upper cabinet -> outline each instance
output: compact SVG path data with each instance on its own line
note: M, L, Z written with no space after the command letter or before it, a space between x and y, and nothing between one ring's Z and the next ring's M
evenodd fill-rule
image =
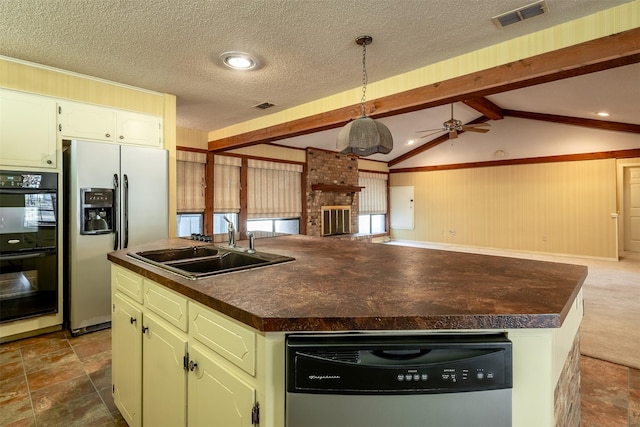
M58 130L63 139L81 139L160 147L162 146L162 121L160 117L146 114L132 112L73 102L58 102Z
M55 128L56 124L56 101L51 98L10 90L0 89L0 165L15 166L57 168L57 144Z

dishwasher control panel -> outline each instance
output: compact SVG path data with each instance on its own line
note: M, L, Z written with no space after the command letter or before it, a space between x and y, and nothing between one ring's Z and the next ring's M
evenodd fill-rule
M359 334L323 335L292 335L288 337L286 346L287 372L287 392L292 393L384 394L418 394L474 391L512 388L512 350L511 343L504 334L452 335L428 334L402 335L363 333Z

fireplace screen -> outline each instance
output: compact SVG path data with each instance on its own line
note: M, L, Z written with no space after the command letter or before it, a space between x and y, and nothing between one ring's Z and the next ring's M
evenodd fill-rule
M350 234L351 214L351 206L324 206L322 209L322 235L325 236L345 234Z

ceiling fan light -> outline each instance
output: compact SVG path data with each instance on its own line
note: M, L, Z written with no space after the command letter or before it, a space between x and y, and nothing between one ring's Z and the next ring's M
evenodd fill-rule
M393 139L390 131L385 125L366 116L363 116L350 122L341 129L337 138L337 149L343 154L355 153L359 156L367 156L378 153L387 154L393 149Z

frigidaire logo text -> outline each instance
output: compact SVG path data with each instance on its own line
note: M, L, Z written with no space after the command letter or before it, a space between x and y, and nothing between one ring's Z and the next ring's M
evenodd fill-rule
M334 379L338 379L342 378L338 375L309 375L308 379L309 378L311 380L320 380Z

